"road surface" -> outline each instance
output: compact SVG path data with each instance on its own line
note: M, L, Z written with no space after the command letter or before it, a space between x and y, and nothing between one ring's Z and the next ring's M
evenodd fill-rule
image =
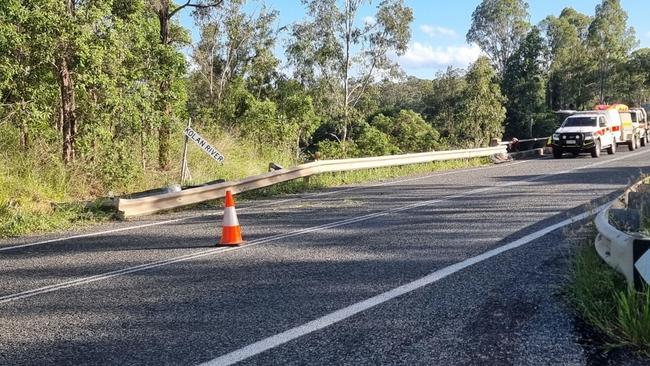
M630 152L623 148L614 155L593 159L587 156L557 160L546 158L404 178L384 182L241 203L236 207L246 244L237 248L216 248L222 212L206 208L148 217L134 221L108 224L88 231L0 241L0 365L83 364L230 364L234 362L250 365L414 364L439 365L512 364L591 364L594 355L583 346L573 317L559 297L572 246L566 236L590 237L578 228L592 210L607 202L640 174L650 172L650 148Z

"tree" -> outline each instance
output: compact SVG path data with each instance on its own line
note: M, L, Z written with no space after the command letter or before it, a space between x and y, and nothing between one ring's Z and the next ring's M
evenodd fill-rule
M472 23L466 37L468 43L476 43L488 56L497 70L498 75L502 76L508 60L517 49L520 43L526 35L529 28L528 18L528 4L523 0L483 0L474 11L472 15Z
M463 70L450 67L443 72L438 73L433 81L432 90L429 94L425 96L425 102L427 106L425 114L435 127L440 132L443 139L449 144L455 145L454 136L458 135L456 132L457 127L455 121L461 112L463 94L466 87L466 82Z
M501 137L504 131L503 123L505 119L506 110L503 106L505 99L502 95L499 85L496 81L496 73L487 57L482 56L470 67L466 76L467 86L463 93L461 107L457 116L456 140L466 147L478 147L487 146L492 138Z
M246 15L243 10L244 0L231 0L223 9L209 8L199 9L193 13L201 34L201 38L192 55L193 59L199 67L198 72L207 86L208 95L210 104L220 104L229 83L235 78L240 76L251 80L257 97L261 96L263 90L270 82L270 78L280 61L271 53L277 36L271 28L272 24L277 18L277 11L269 11L263 7L258 15Z
M511 57L507 64L502 83L503 92L507 99L507 111L506 136L515 137L533 137L533 125L539 119L546 117L547 113L546 104L546 91L547 79L544 64L545 49L539 28L533 27L518 49Z
M180 11L186 8L204 9L218 7L221 5L224 0L199 0L195 2L188 0L180 6L172 6L171 0L151 0L153 8L156 12L159 20L160 36L159 40L161 45L160 56L165 64L174 59L179 60L179 54L174 47L174 42L179 41L174 36L172 24L170 23L175 15ZM184 63L175 63L181 67L171 68L167 74L167 78L163 79L160 84L160 108L162 112L162 119L159 131L159 165L161 169L166 170L170 168L169 151L171 122L173 117L173 109L171 104L174 97L172 94L174 81L182 75Z
M301 148L307 146L310 138L320 123L320 119L316 114L312 101L312 98L304 93L295 93L280 102L280 108L283 114L285 121L294 137L295 145L296 158L300 156Z
M550 66L549 75L549 106L554 109L582 109L592 100L594 95L592 86L590 82L590 74L594 68L592 56L587 44L588 28L591 22L591 18L570 8L564 8L559 17L550 16L543 20L540 25L545 33L549 49Z
M287 56L291 65L295 67L295 76L304 84L318 90L319 105L334 105L327 110L332 117L340 119L340 134L342 142L347 140L349 127L353 119L353 109L380 72L395 71L396 65L389 57L390 53L403 54L406 50L410 35L410 24L413 19L412 10L404 5L402 0L384 0L379 3L373 21L358 25L358 11L366 0L345 0L342 8L335 0L302 0L312 21L292 25L291 38L287 51ZM353 78L353 69L356 74Z
M617 87L616 95L627 104L638 106L648 101L650 97L650 48L643 48L633 52L625 63L620 66L617 72L618 78L615 84Z
M630 52L639 43L636 39L634 29L627 26L628 15L621 6L620 0L603 0L596 8L594 19L589 27L588 34L588 42L593 51L594 58L597 64L596 77L598 94L600 103L604 103L608 99L612 98L613 86L611 82L613 72L620 64L624 63Z

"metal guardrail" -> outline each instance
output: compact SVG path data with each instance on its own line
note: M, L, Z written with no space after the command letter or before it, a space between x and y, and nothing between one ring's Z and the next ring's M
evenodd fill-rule
M550 137L543 137L539 138L533 138L529 139L517 140L518 143L539 142L537 141L548 141L548 138ZM513 141L503 141L498 144L506 146L512 144Z
M145 215L211 200L223 198L227 190L231 190L233 194L254 190L294 179L307 177L321 173L347 171L422 163L437 161L450 160L489 156L506 153L505 145L485 148L444 151L362 158L317 161L286 169L281 169L236 181L226 182L183 190L179 192L166 193L153 196L131 199L118 198L116 206L118 214L121 219Z
M634 255L639 253L635 247L650 239L650 238L644 238L641 234L625 232L620 230L610 223L610 208L627 208L629 193L636 191L639 185L643 184L643 179L628 187L625 191L612 205L599 213L594 220L596 228L598 233L595 242L595 248L599 255L606 263L624 276L629 286L642 287L641 279L638 272L635 268L635 263L637 259Z

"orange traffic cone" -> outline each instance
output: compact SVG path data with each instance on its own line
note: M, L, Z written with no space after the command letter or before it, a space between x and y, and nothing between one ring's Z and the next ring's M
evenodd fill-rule
M240 226L238 220L235 209L235 204L233 196L230 190L226 192L224 214L222 232L222 234L219 246L236 246L243 243Z

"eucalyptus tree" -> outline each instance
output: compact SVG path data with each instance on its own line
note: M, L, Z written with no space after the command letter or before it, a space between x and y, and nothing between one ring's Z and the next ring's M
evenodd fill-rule
M564 8L559 17L549 16L542 21L540 25L544 32L549 50L550 67L549 74L549 104L552 109L581 109L592 101L594 94L590 79L591 70L595 68L592 55L587 43L588 29L592 19L588 16L578 12L572 8Z
M507 99L507 112L506 135L516 137L533 137L533 124L539 119L544 118L547 111L546 104L547 77L545 61L544 57L546 50L539 28L533 27L521 44L518 50L512 55L507 64L502 83L503 92Z
M237 78L244 78L256 97L268 96L269 92L279 61L272 53L278 33L272 26L277 19L278 13L264 7L257 13L248 14L243 10L244 0L231 0L223 5L221 9L210 8L198 9L193 14L198 26L201 37L192 54L192 58L197 67L195 71L199 79L197 82L203 85L202 89L206 91L205 96L194 95L196 102L209 110L213 117L219 119L218 112L231 83Z
M487 55L493 64L499 76L502 76L509 58L516 51L526 35L530 27L528 20L528 3L524 0L483 0L473 12L471 26L466 36L467 43L476 43Z
M462 94L461 110L463 112L458 114L455 122L457 126L455 136L459 144L466 147L483 147L488 145L492 138L501 137L504 131L504 122L506 115L506 111L503 105L505 101L498 83L496 73L487 57L482 56L470 67L465 77L467 85Z
M184 73L184 60L182 56L178 51L175 43L179 41L178 34L182 33L178 27L174 27L173 18L182 10L188 8L200 9L217 8L221 6L224 0L188 0L180 5L176 5L172 0L150 0L150 5L157 15L159 22L159 44L162 46L158 56L161 58L161 63L173 65L173 67L166 68L167 77L161 80L159 87L160 91L160 95L159 108L162 112L162 120L159 129L159 155L158 159L160 168L164 170L168 169L170 162L169 158L170 130L173 117L173 111L172 102L174 98L173 88L174 82L178 80Z
M397 71L397 64L390 58L391 52L401 56L407 49L407 45L410 39L410 24L413 19L413 11L403 4L403 0L383 0L378 3L373 17L364 21L360 20L359 11L363 5L370 5L374 2L370 0L303 0L310 20L292 25L290 30L291 36L287 49L287 57L294 70L294 76L301 82L318 91L319 106L326 108L329 117L340 121L339 135L342 141L349 139L349 130L355 106L362 98L370 84L381 75Z
M594 18L588 29L588 43L593 52L593 57L597 65L596 76L597 88L600 102L604 103L606 99L614 97L613 93L614 87L612 82L616 68L625 62L631 51L638 43L635 34L634 28L627 26L628 15L622 7L619 0L603 0L596 8Z

